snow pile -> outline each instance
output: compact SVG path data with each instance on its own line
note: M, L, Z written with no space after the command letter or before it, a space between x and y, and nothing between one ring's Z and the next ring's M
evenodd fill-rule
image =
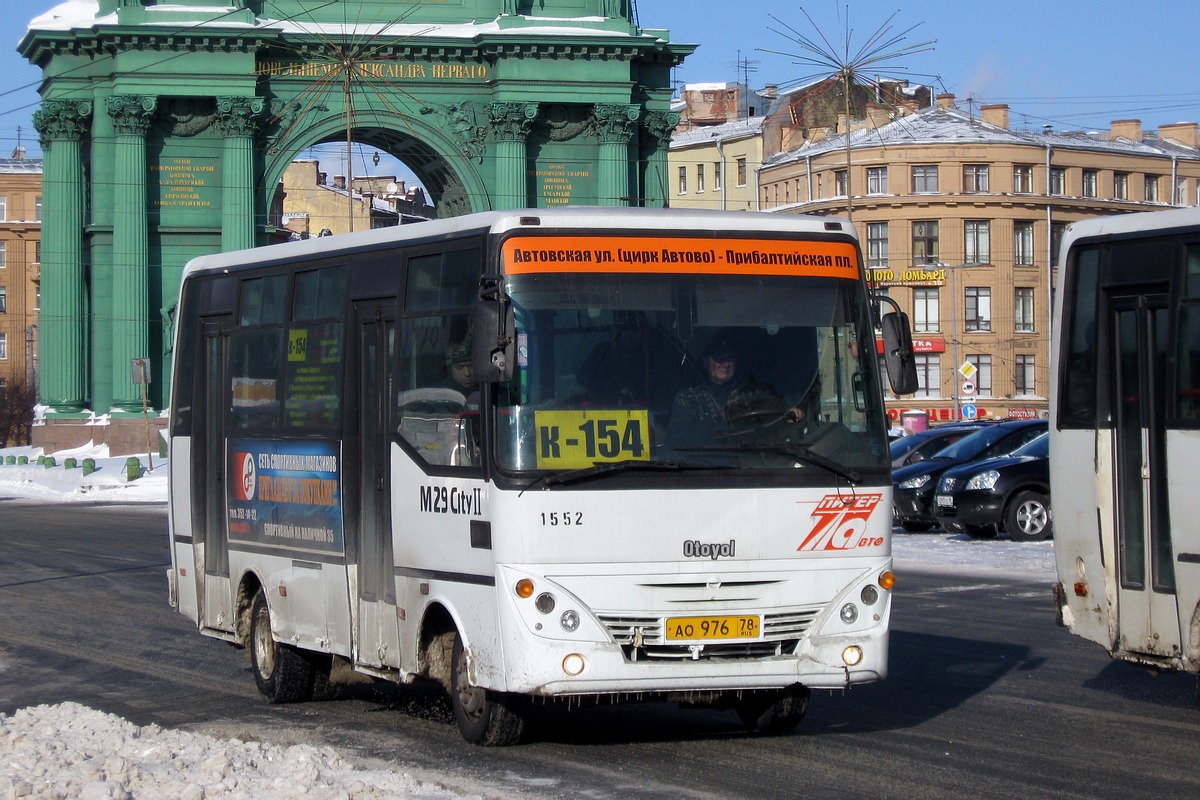
M58 451L53 454L55 465L49 467L36 463L43 454L42 448L20 447L0 450L0 483L0 497L51 498L60 502L111 502L118 503L167 502L167 460L155 455L143 454L137 457L139 461L138 477L131 481L127 467L128 456L110 457L108 445L101 445ZM96 469L85 476L82 464L90 457ZM29 462L23 465L6 463L10 455L15 460L23 456ZM76 466L69 468L63 466L68 458L74 458Z
M17 710L12 716L0 715L0 798L79 798L83 800L126 800L132 798L178 798L182 800L288 798L344 798L348 800L424 799L464 797L442 788L419 782L406 773L364 769L347 761L331 748L306 745L283 746L234 739L223 741L201 734L136 725L73 703Z

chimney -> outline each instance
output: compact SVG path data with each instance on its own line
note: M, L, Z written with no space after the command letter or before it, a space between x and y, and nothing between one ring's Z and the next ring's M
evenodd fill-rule
M761 96L768 99L775 99L778 95L778 86L775 84L766 84L760 93Z
M317 174L317 179L316 181L318 186L325 186L327 181L327 173L318 171Z
M344 190L346 187L346 177L342 175L338 175L334 177L334 188L338 190Z
M1192 148L1200 148L1200 126L1195 122L1185 122L1181 123L1167 124L1160 125L1158 132L1159 138L1168 139Z
M1130 119L1128 120L1116 120L1111 123L1111 131L1110 138L1124 138L1133 141L1140 141L1142 137L1141 121L1136 119Z
M1008 104L990 104L981 106L980 113L983 121L988 124L1005 129L1009 129L1009 108Z
M872 130L886 125L891 121L890 116L887 110L875 104L867 104L866 111L868 128Z
M953 109L955 105L955 95L952 93L939 93L936 99L938 109L943 110Z

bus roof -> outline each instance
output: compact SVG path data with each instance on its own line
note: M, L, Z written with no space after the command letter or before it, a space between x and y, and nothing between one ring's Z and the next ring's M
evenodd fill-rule
M1072 223L1069 227L1063 240L1064 248L1074 241L1080 239L1138 233L1164 233L1168 231L1187 228L1200 228L1200 206L1159 211L1139 212L1093 218Z
M300 257L311 258L325 254L373 250L392 243L412 243L470 232L497 234L519 229L555 228L636 231L673 229L685 232L744 232L750 230L769 233L818 234L839 233L855 237L854 227L846 219L797 214L774 214L761 212L576 206L551 209L527 209L485 212L346 234L328 236L197 257L187 263L184 275L238 267L263 266Z

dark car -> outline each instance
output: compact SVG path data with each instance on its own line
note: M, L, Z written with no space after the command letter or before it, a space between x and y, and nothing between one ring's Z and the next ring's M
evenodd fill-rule
M895 440L888 445L892 468L895 469L924 460L949 445L968 435L982 426L990 423L976 422L946 424L911 434Z
M1049 473L1049 436L1044 434L1006 456L971 463L946 470L938 482L933 506L936 519L946 531L966 533L972 537L991 538L1003 529L1013 541L1039 541L1052 534Z
M927 531L937 524L932 507L934 491L942 474L950 468L967 463L1008 454L1047 431L1048 423L1044 420L1012 420L985 426L922 461L893 471L893 521L908 531Z

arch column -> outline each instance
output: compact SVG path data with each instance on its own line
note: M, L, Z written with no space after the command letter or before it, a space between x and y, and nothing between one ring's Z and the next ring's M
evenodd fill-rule
M646 207L666 207L668 203L670 182L668 163L668 150L673 130L679 121L680 115L676 112L651 111L646 114L643 123L643 137L647 163L642 194Z
M538 104L521 102L496 102L489 105L489 116L496 143L496 174L495 209L514 209L530 206L527 188L527 153L526 142L529 130L538 112Z
M118 411L141 411L141 391L132 381L131 359L149 357L148 238L146 177L147 173L146 138L157 104L157 97L135 95L117 95L107 99L107 110L112 120L115 135L114 190L111 323L113 408Z
M600 138L598 188L599 204L613 206L637 205L637 201L630 197L630 143L635 132L640 110L639 106L620 104L596 104L594 111L593 121Z
M57 413L80 413L86 408L86 299L83 264L83 232L85 225L85 181L81 143L89 130L93 107L90 101L47 100L33 116L33 123L39 134L44 155L43 210L45 228L56 233L42 240L41 268L42 308L39 320L40 369L39 394L41 402Z
M254 193L255 181L253 157L253 144L265 103L261 98L219 97L217 101L217 124L223 137L221 165L222 187L222 226L221 239L222 249L226 251L252 248L256 243L256 227L254 213Z

